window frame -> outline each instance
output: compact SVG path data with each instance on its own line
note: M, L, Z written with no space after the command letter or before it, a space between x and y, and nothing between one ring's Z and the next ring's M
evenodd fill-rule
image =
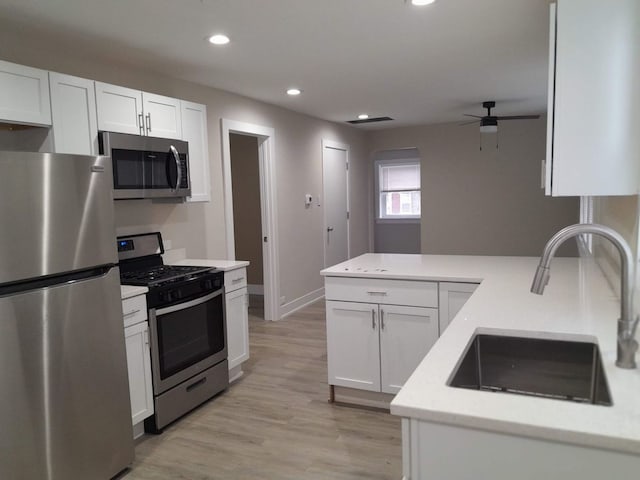
M380 207L381 201L380 176L380 171L381 167L388 166L417 165L421 171L421 163L420 158L403 158L399 159L387 159L374 161L374 179L375 183L374 188L375 216L375 223L421 223L421 215L406 215L396 218L381 217ZM420 193L420 201L422 201L421 189L422 185L421 172L420 175L420 187L418 190ZM421 213L422 211L422 204L421 206Z

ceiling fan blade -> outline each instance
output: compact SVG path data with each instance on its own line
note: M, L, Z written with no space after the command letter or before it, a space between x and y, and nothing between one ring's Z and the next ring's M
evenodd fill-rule
M476 118L480 119L484 117L476 115L468 114L464 114L462 115Z
M478 120L474 120L472 121L464 122L457 125L460 126L461 126L473 124L478 124L481 122Z
M540 115L521 115L517 116L500 116L496 117L498 121L499 120L508 120L529 119L536 119L540 118Z

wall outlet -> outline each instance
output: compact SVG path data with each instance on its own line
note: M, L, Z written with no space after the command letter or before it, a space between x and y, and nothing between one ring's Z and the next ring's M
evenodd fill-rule
M172 248L172 244L171 240L170 240L163 238L163 245L165 250L171 250Z

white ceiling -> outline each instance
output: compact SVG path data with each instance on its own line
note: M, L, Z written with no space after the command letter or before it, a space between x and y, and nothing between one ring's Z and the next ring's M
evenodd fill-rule
M540 113L546 110L548 19L548 0L440 0L427 7L415 7L402 0L0 0L0 19L35 30L53 40L78 41L98 59L115 59L186 80L233 92L324 119L343 122L365 111L372 116L391 116L396 120L366 129L463 120L462 113L480 114L482 100L497 100L496 114ZM231 43L223 48L210 45L205 38L219 31L231 36ZM288 97L284 91L294 84L304 91L299 97Z

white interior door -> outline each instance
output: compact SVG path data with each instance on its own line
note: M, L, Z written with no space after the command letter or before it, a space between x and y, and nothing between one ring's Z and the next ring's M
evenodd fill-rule
M325 210L324 244L325 248L325 268L343 262L349 258L349 216L348 193L348 164L349 146L323 140L323 190Z

